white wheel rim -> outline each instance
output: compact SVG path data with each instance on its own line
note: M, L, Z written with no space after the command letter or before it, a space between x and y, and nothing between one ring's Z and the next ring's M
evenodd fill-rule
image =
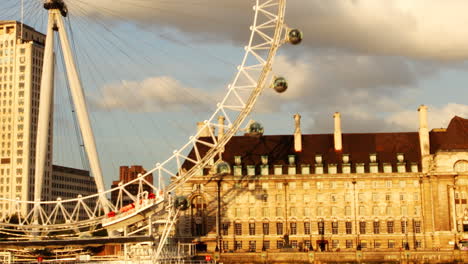
M259 96L269 80L271 69L277 50L285 40L287 28L284 23L286 0L257 0L254 9L254 21L251 27L251 36L242 62L232 84L228 86L228 91L221 102L217 104L217 109L194 136L190 137L189 141L164 162L157 164L152 170L125 184L106 191L105 195L109 195L113 192L117 192L119 197L127 195L135 202L150 198L150 205L155 205L167 200L167 193L172 192L208 165L212 159L222 152L225 146L241 127L252 110ZM45 237L52 232L56 232L88 227L91 229L99 224L108 222L107 216L103 214L98 193L94 195L65 200L39 202L15 200L0 198L0 201L7 201L16 208L19 224L9 224L10 219L6 217L5 222L0 222L0 232L19 237ZM222 138L218 140L211 128L220 128L216 121L218 116L225 116L227 130ZM152 174L160 179L169 178L173 179L172 183L164 189L160 184L156 186L146 181L145 176ZM28 209L39 205L40 211L40 223L34 223L32 209L27 216L21 215L21 210L25 205ZM188 161L191 165L191 169L186 172L179 171L173 172L170 168L175 166L180 170L182 163ZM130 194L125 187L139 183L139 194L135 196ZM117 204L108 205L113 211L118 212L122 209L122 200L117 199ZM199 136L206 129L211 131L209 137L203 139ZM200 155L200 146L208 147L209 149L204 156ZM79 219L79 210L84 210L88 219ZM193 148L196 158L190 158L181 153L189 153ZM147 197L151 190L155 194L153 198ZM95 206L89 206L89 201L97 201ZM147 210L142 205L135 210ZM52 208L52 211L47 213L46 207ZM79 232L74 232L71 236L79 235ZM150 189L145 192L143 186Z

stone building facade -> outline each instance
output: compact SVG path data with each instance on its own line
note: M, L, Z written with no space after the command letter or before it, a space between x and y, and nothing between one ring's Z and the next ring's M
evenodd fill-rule
M46 36L33 28L16 21L8 21L0 20L0 135L0 196L9 199L34 200L34 185L35 155L41 79L44 47ZM53 130L52 125L49 130L47 153L42 195L42 200L50 200L52 188L51 174L52 170ZM0 219L16 212L16 207L12 202L0 202ZM25 205L20 211L27 215L28 209Z
M468 232L468 209L467 204L468 182L468 119L454 117L447 128L429 131L427 127L427 108L422 105L419 109L420 128L418 132L345 134L341 132L341 122L339 113L335 114L335 130L333 134L303 135L300 130L300 116L296 115L296 126L294 135L248 135L233 137L225 148L222 159L230 164L232 173L222 176L211 173L209 167L188 181L176 194L189 196L192 206L188 211L184 212L177 226L177 234L182 240L198 242L207 246L208 251L214 251L217 247L223 252L271 252L294 248L298 250L325 250L353 251L358 248L375 250L428 249L454 249ZM186 162L183 169L191 169Z

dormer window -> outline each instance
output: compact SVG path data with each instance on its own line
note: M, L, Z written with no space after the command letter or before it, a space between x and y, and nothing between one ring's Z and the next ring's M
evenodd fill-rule
M322 155L318 154L316 155L315 156L315 160L316 164L322 164Z
M236 166L237 165L241 165L241 156L236 156L234 157L235 161Z
M397 166L397 172L402 173L406 172L406 163L404 162L400 162L402 163L398 163Z
M242 166L238 165L235 165L234 168L234 176L242 176Z
M346 173L347 174L351 173L351 164L349 163L344 163L346 164L342 164L342 173Z
M315 174L322 174L324 173L323 166L322 164L316 164L315 169Z
M269 165L265 164L261 165L260 164L261 170L261 175L266 176L264 175L269 175Z
M397 159L399 163L404 162L404 154L402 153L397 153Z
M255 165L248 165L247 168L247 172L248 176L254 176L255 174Z
M277 175L282 175L283 173L282 169L282 165L274 165L274 174Z
M343 154L342 159L343 163L347 164L347 162L348 164L350 159L349 155L350 154Z
M356 166L356 173L365 173L364 164L365 163L357 163Z
M289 155L288 157L289 165L295 165L295 155Z
M375 153L373 153L369 155L370 159L371 164L372 163L376 163L377 161L377 154Z
M269 164L268 163L268 156L266 155L262 155L261 157L261 161L263 165Z
M383 172L386 173L392 173L392 164L390 163L384 163L383 166Z

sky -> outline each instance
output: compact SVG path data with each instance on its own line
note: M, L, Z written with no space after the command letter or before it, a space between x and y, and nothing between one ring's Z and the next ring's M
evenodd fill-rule
M302 114L302 133L331 133L333 129L333 112L342 112L342 128L345 133L417 131L417 107L422 104L429 105L429 124L431 128L445 127L454 115L468 118L468 76L466 72L468 68L468 18L464 11L468 9L467 0L288 0L286 22L289 27L302 29L305 39L301 46L284 45L275 60L273 72L288 79L290 89L282 95L268 89L263 93L251 117L264 125L266 134L291 134L294 130L293 114ZM118 165L141 164L148 168L170 156L173 150L184 144L189 136L195 133L196 122L207 119L226 90L226 86L232 79L243 56L243 47L248 40L254 0L192 0L188 1L150 0L78 0L69 2L70 16L68 21L88 101L107 184L118 177ZM69 139L74 137L74 127L64 77L58 77L55 106L57 112L55 125L56 139L54 160L62 165L80 167L78 142ZM25 21L40 29L45 25L45 11L36 11L40 6L39 0L25 0ZM4 0L0 5L11 10L4 19L21 19L12 0ZM64 71L58 62L58 72Z

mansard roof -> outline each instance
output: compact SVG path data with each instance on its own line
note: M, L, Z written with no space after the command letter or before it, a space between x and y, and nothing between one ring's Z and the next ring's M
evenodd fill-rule
M418 132L398 132L394 133L342 133L343 151L334 151L334 134L316 134L302 135L302 152L294 152L294 135L235 136L229 141L222 156L223 160L234 166L234 156L241 156L242 165L262 165L261 156L268 156L268 164L273 165L289 165L288 156L295 155L295 163L298 167L302 164L315 166L315 155L321 155L326 172L328 164L337 164L339 172L341 170L343 154L348 154L350 162L353 166L352 172L356 171L353 164L363 163L367 172L370 161L370 154L376 154L380 172L384 163L392 164L395 169L397 165L397 154L404 154L404 160L409 171L410 165L416 163L420 167L421 156ZM449 127L443 132L431 131L430 136L431 153L441 150L468 149L468 120L455 116L450 123ZM207 147L199 145L200 154L202 155L207 151ZM188 170L191 166L191 162L185 162L182 167ZM195 159L195 154L193 149L189 157ZM208 138L203 138L202 141L212 141Z
M438 150L447 151L468 150L468 119L460 118L462 117L455 116L449 124L448 128L444 131L434 131L430 133L431 153L437 152Z

